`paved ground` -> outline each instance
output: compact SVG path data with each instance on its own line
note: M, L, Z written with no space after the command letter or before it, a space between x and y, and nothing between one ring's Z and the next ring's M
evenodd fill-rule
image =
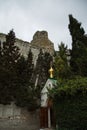
M51 128L46 128L44 129L39 129L42 130L55 130Z

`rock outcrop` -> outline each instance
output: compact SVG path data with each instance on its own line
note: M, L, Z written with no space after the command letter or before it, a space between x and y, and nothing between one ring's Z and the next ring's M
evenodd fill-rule
M15 45L16 45L20 48L20 52L22 56L23 54L26 58L29 51L30 48L33 54L33 58L34 64L36 64L36 60L37 60L40 49L42 49L44 53L45 52L49 52L52 56L54 53L54 45L48 38L48 33L45 31L38 31L34 34L33 39L31 42L24 41L17 38L16 39ZM6 34L0 33L0 40L3 45L3 41L4 43L6 39Z
M32 42L31 40L32 47L37 47L43 50L49 52L52 56L54 52L54 45L48 38L48 33L45 31L38 31L34 34L33 38Z

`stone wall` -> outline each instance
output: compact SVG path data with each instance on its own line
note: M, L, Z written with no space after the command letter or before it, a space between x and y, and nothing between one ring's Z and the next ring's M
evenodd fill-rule
M22 108L22 109L18 107L13 103L10 105L4 105L0 104L0 130L39 130L40 127L39 122L40 122L39 119L39 110L34 111L30 112L29 113L26 109Z

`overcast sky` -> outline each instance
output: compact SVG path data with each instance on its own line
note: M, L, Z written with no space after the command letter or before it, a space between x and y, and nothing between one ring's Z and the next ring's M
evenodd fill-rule
M39 30L40 31L45 30L48 32L48 36L50 40L54 43L54 46L57 51L58 48L58 44L62 43L61 42L61 41L67 45L69 49L70 47L71 49L71 38L68 27L69 21L68 15L71 14L80 22L82 23L82 27L84 28L86 34L87 32L87 0L0 0L0 32L2 33L6 33L6 34L13 28L17 38L19 38L26 41L31 41L33 36L35 32Z

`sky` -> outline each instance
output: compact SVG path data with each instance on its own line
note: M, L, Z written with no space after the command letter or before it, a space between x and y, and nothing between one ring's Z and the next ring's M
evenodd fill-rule
M30 42L33 38L33 34L34 35L36 31L42 31L44 30L48 32L48 37L54 44L55 51L56 50L58 50L58 45L62 42L69 48L70 48L72 47L72 43L70 33L68 28L69 20L69 14L72 14L74 18L76 18L79 22L83 23L82 24L83 29L84 28L86 34L87 32L87 0L0 0L0 33L3 33L8 34L11 29L14 29L14 31L16 35L17 38Z

